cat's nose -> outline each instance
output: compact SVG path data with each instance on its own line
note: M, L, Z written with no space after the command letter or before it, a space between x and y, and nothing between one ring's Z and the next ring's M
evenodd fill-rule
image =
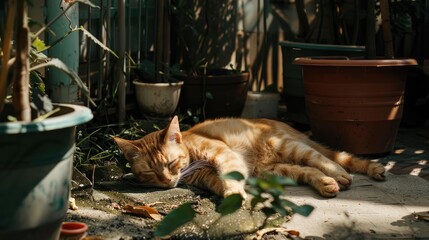
M162 180L162 183L169 185L171 183L172 179L168 177L164 177Z
M173 181L172 180L172 176L170 175L165 175L164 173L164 175L160 177L160 182L165 185L169 186L171 185Z

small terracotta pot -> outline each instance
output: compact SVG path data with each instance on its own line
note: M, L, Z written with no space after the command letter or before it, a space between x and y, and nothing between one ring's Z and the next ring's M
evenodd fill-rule
M414 59L394 59L364 60L309 58L298 58L293 62L302 66L305 91L306 106L314 139L333 148L357 154L380 154L389 152L393 150L399 124L402 116L404 89L408 66L418 65Z
M88 227L85 223L79 222L63 222L60 233L60 240L79 240L84 238L88 229Z

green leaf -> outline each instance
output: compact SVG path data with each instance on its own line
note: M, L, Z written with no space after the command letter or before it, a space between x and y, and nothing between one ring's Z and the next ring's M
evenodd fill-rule
M276 178L275 178L277 182L283 186L296 186L297 184L298 183L294 180L288 177L282 176L276 176Z
M314 209L314 207L310 205L304 205L300 206L297 206L292 208L292 210L295 212L293 213L297 213L303 216L309 216Z
M256 206L258 203L262 203L266 201L267 199L267 198L260 196L254 196L256 197L252 198L251 203L251 209L253 210Z
M44 50L45 48L46 50L46 46L45 44L40 38L36 37L33 41L32 43L32 47L33 47L38 51L40 52Z
M285 216L289 215L288 211L285 208L282 203L283 202L278 199L275 200L271 203L274 210L275 210L283 216Z
M154 123L152 126L155 130L161 130L161 129L158 125Z
M273 187L278 188L282 188L285 186L291 186L296 185L296 182L292 179L284 176L278 175L268 175L265 177L265 181L266 181Z
M257 186L255 187L259 186L260 179L255 177L252 177L247 179L247 184L253 186Z
M164 218L159 224L156 229L154 233L156 237L162 237L168 235L181 226L191 221L195 218L196 214L195 210L192 207L192 203L185 203L173 210L167 215Z
M239 172L238 171L234 171L229 173L228 173L221 176L222 179L230 179L238 181L243 180L245 179L243 175Z
M261 180L261 181L258 182L258 186L265 191L269 189L273 188L272 184L269 183L269 182Z
M276 213L276 212L273 208L267 207L262 208L261 210L266 216L267 217L268 217Z
M209 99L214 99L213 95L211 94L213 93L207 92L206 93L206 98Z
M40 68L48 67L52 66L57 68L67 74L71 79L75 81L78 86L82 91L84 95L88 98L89 102L96 106L96 105L90 97L89 94L88 89L79 76L60 60L55 58L51 59L47 62L40 64L30 68L30 72L36 70Z
M249 187L246 191L250 194L254 196L259 196L261 193L260 189L255 187Z
M109 48L101 42L94 36L82 26L78 28L75 29L82 31L83 34L89 38L95 43L106 51L110 52L113 55L117 58L119 58L114 51Z
M236 211L241 208L243 200L242 196L239 194L233 194L229 196L223 199L223 200L219 206L218 211L221 215L222 216L224 216L232 213Z
M195 116L192 118L194 123L199 123L200 122L199 117Z
M39 122L44 120L56 113L60 111L60 108L55 108L57 109L54 109L51 111L45 114L40 116L33 120L35 122Z
M75 0L75 2L79 2L90 6L90 7L99 8L98 6L94 4L89 0Z
M285 206L290 207L293 211L295 213L299 214L303 216L307 216L313 211L314 207L310 205L305 205L299 206L292 202L288 200L284 199L281 200L283 206Z
M274 197L278 197L283 194L284 190L283 192L283 189L275 188L272 188L268 189L265 191Z

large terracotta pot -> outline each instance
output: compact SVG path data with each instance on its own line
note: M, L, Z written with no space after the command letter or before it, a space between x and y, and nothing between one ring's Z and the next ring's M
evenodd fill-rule
M178 77L185 82L183 84L179 104L183 110L190 110L194 113L200 111L204 111L206 118L233 117L239 117L243 110L247 96L249 76L249 72L239 72L223 69L209 70L206 76L196 76Z
M418 63L413 59L393 60L361 60L306 58L297 58L294 63L302 66L307 111L313 136L316 140L336 149L348 151L357 154L378 154L390 152L393 148L402 115L404 90L408 67Z
M279 43L282 51L283 75L283 98L286 104L287 110L287 116L288 120L301 124L308 125L309 121L306 112L304 93L304 85L301 74L302 70L300 65L293 64L294 59L300 57L325 56L363 57L365 53L365 46L343 45L323 44L307 43L287 41L283 41Z

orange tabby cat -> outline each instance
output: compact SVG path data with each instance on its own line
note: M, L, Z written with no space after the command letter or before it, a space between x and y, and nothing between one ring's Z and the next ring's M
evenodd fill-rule
M382 164L360 159L348 153L333 151L311 140L306 136L284 123L266 119L237 119L229 118L205 121L184 132L180 131L177 115L166 129L151 133L138 140L131 141L118 138L114 139L130 163L133 174L142 182L152 186L168 188L172 188L176 186L181 178L188 184L208 189L220 196L228 196L235 193L239 193L245 198L244 181L224 180L218 176L234 171L239 171L244 177L255 176L260 176L266 173L280 174L291 178L299 182L306 183L315 188L322 196L333 197L339 192L340 188L348 188L352 182L352 178L347 171L365 174L377 180L385 180L385 170Z

